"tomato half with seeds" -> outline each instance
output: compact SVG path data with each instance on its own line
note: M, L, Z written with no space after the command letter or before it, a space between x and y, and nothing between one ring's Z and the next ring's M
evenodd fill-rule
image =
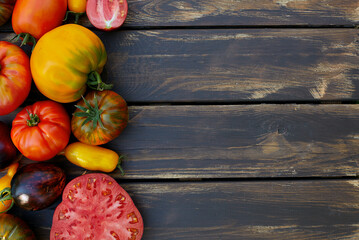
M90 239L113 240L138 240L142 238L143 232L143 219L128 193L112 178L105 174L95 173L80 176L70 181L63 192L62 201L57 207L54 213L50 236L50 240L67 240Z
M124 22L126 18L128 10L127 0L88 0L86 7L86 13L92 25L99 29L107 31L113 30L120 27Z
M75 137L81 142L92 145L99 145L104 144L118 137L127 125L129 116L128 111L127 103L120 95L113 91L109 90L105 90L101 92L95 91L89 92L83 100L76 105L77 108L72 117L71 124L72 131Z

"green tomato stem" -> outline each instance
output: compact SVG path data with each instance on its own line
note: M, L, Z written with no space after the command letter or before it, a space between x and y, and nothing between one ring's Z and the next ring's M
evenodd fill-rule
M11 191L10 187L6 187L8 188L4 188L0 193L0 203L4 205L5 205L4 202L8 200L12 200L10 207L5 211L1 212L0 213L6 212L7 211L13 207L14 203L11 193Z
M125 175L125 171L123 169L121 165L122 163L122 159L125 157L122 155L120 155L118 161L117 167L120 171L121 172L121 176L124 176Z
M40 120L37 114L33 114L28 111L28 109L25 110L28 112L29 118L27 121L27 126L32 127L37 125L40 121Z
M96 71L92 71L88 76L88 78L87 85L92 89L100 91L112 89L113 88L113 84L107 84L103 82L102 81L100 74Z

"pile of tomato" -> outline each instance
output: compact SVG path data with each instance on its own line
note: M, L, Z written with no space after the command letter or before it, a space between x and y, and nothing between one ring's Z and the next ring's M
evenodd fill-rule
M21 107L28 95L33 81L36 87L47 99L24 107L18 112L12 121L11 127L0 121L0 170L4 172L0 182L0 239L35 239L33 232L24 221L13 215L6 213L13 205L31 211L47 208L62 195L62 201L54 212L50 236L50 240L89 239L118 239L139 240L143 234L143 221L141 215L128 194L113 178L106 174L118 168L124 173L120 165L122 156L114 151L100 146L117 138L127 125L129 117L127 103L120 95L111 90L113 85L102 82L101 73L107 61L107 55L104 44L98 36L89 29L78 24L64 24L64 20L72 13L76 22L85 13L94 27L107 31L119 28L126 19L128 9L126 0L5 0L0 3L0 26L11 19L12 27L16 35L14 42L0 41L0 116L8 114ZM82 175L66 184L66 175L64 170L52 163L46 162L58 155L63 155L73 164L96 172ZM63 103L75 103L76 109L72 114L65 109ZM33 49L29 57L21 48L24 44L32 45ZM28 164L20 164L23 156L35 162ZM70 142L71 133L76 138L77 142ZM15 45L21 39L21 46Z

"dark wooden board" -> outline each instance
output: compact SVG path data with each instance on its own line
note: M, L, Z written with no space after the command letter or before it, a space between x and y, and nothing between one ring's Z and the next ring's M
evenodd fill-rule
M118 138L104 146L127 156L123 164L128 179L181 179L202 178L311 177L326 177L357 176L359 172L359 105L263 105L191 106L130 106L130 121L126 129ZM81 175L85 170L74 166L61 156L52 160L62 166L72 175ZM13 114L0 119L10 123ZM111 176L118 177L120 172L116 170Z
M208 101L219 102L256 101L341 100L355 100L359 98L359 73L358 69L359 55L358 31L351 29L238 29L224 30L197 30L124 31L113 33L98 33L103 40L108 52L108 61L103 75L106 80L115 84L115 90L130 102L204 102Z
M223 30L159 30L123 31L107 33L96 31L104 43L108 54L108 62L102 75L104 80L115 84L114 90L120 94L129 102L196 102L281 101L346 100L355 100L359 98L359 72L358 68L359 56L359 40L358 31L353 29L237 29ZM10 40L14 34L0 34L0 40ZM23 47L30 54L30 47Z
M317 181L274 181L266 182L260 181L238 182L202 182L170 183L131 183L121 184L121 180L118 180L123 188L129 192L144 218L145 230L142 240L217 239L250 239L257 240L264 239L303 240L326 239L359 239L359 204L359 180L345 181L341 180ZM49 232L51 227L53 212L58 203L55 203L51 208L37 212L20 211L17 207L11 211L29 223L41 240L48 240Z
M155 0L151 1L133 0L128 0L129 11L124 27L142 27L201 26L224 26L233 25L237 26L302 25L353 25L359 23L359 6L357 0L302 0L298 1L294 0L243 0L239 1L227 0L222 1L206 0L186 0L182 1L170 0ZM83 17L79 23L87 27L92 27L87 17ZM11 21L0 28L4 30L11 30ZM69 23L73 20L70 16Z

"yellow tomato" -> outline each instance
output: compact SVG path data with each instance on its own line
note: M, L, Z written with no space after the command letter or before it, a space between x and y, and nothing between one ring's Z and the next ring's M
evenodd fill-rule
M66 147L63 153L67 159L71 162L76 165L84 168L88 170L107 172L112 172L118 167L123 175L123 171L120 165L122 156L120 156L115 152L109 149L93 145L90 145L79 142L74 142L76 143L72 143Z
M87 0L68 0L68 9L73 12L76 13L84 13L86 10L86 6Z
M7 211L13 206L14 202L14 201L11 195L10 187L11 181L17 170L19 165L19 163L13 163L13 164L9 166L8 170L6 175L1 178L0 179L0 213L3 213Z
M99 37L90 30L82 26L75 24L66 24L54 29L42 36L35 46L30 58L30 66L33 79L39 91L47 97L57 102L66 103L72 102L80 99L85 92L87 85L93 89L102 90L112 88L112 85L104 84L101 80L100 74L107 60L107 56L104 45Z

